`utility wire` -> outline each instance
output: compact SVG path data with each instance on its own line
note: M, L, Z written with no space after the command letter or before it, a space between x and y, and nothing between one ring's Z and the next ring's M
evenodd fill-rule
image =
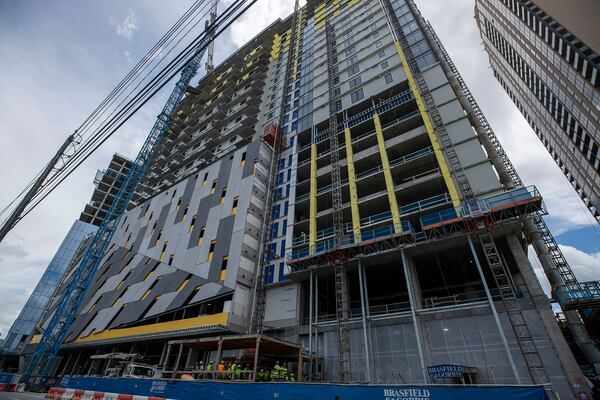
M199 36L181 52L177 56L175 60L171 61L167 67L163 68L158 76L144 87L143 92L130 101L128 103L124 111L112 119L110 124L103 129L109 130L109 134L104 137L101 141L94 146L90 154L94 151L101 145L136 112L144 105L177 74L183 69L189 60L206 46L196 50L195 47L202 39L205 34ZM245 7L238 12L243 4L247 0L238 0L233 2L226 11L217 17L214 27L219 27L221 23L225 25L215 32L215 39L226 29L238 18L250 8L258 0L253 0ZM23 213L22 217L26 216L75 170L89 155L80 160L67 172L48 190L33 204Z

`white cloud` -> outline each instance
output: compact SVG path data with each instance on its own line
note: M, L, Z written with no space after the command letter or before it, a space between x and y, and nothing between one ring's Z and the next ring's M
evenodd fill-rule
M577 278L581 281L585 281L600 280L600 253L594 253L588 254L574 247L565 245L560 245L560 248L567 259L571 267Z
M294 1L268 0L258 0L245 14L232 24L231 29L231 37L233 44L237 47L241 47L261 31L272 23L278 18L285 18L293 12L294 6ZM306 1L300 1L301 7Z
M114 17L111 17L110 22L111 26L118 35L123 37L129 40L132 38L134 31L138 29L136 16L133 10L129 9L127 14L124 19L120 21Z

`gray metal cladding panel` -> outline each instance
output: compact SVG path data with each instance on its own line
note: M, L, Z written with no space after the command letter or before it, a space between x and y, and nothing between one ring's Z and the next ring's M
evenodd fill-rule
M137 253L139 250L141 246L141 244L145 236L146 232L148 228L148 225L143 225L139 230L132 245L131 249L133 253Z
M253 175L254 165L254 160L259 156L260 149L262 142L260 141L253 141L247 146L246 153L246 162L243 169L242 179L247 177Z
M226 293L231 292L231 289L227 289L223 290L223 286L214 282L209 282L201 287L197 294L191 299L190 304L209 299L220 295Z
M104 293L96 304L96 309L100 310L111 307L114 302L121 297L127 287L123 286L121 288L111 291Z
M230 245L235 217L234 214L220 220L219 225L215 239L216 241L213 257L210 264L210 268L208 276L209 281L218 281L220 277L221 266L223 257L229 255Z
M189 206L190 201L194 191L195 186L197 179L193 176L188 179L182 196L181 205L176 215L174 224L178 224L182 219L184 210L186 206ZM189 209L188 212L189 215Z
M231 172L232 160L227 157L221 160L219 171L217 179L216 189L214 194L212 198L212 202L211 207L220 204L220 199L221 193L224 188L228 186L229 177Z
M186 286L180 291L179 291L177 295L170 304L165 311L170 311L185 306L185 301L192 293L198 285L205 284L207 281L204 279L197 276L192 276L192 277Z
M153 299L153 298L148 297L145 299L132 302L128 303L127 307L123 308L119 314L114 320L108 327L109 329L118 327L118 326L135 322L141 319L146 310L149 306Z
M178 294L175 292L171 292L162 295L146 313L143 317L148 317L163 313L167 308L168 306L176 296Z
M176 290L186 277L187 273L181 271L177 271L166 275L162 275L160 280L154 286L148 297L154 298L165 293L172 292Z
M190 239L188 243L188 249L197 246L201 228L205 226L207 221L211 200L214 195L213 195L202 198L200 201L196 215L196 221L192 232L190 235Z
M163 228L171 206L171 202L170 202L165 205L162 208L160 212L159 217L157 221L155 230L152 236L148 247L149 249L155 247L156 241L157 238L159 233ZM154 224L153 221L152 224Z
M71 340L77 338L86 325L93 319L96 313L87 313L85 314L79 314L69 329L69 333L66 340Z
M152 261L148 264L138 265L131 273L125 282L124 286L142 281L154 267L157 261Z

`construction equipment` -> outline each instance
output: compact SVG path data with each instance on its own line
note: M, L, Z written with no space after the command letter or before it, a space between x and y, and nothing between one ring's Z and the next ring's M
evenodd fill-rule
M182 99L191 80L196 74L209 43L213 41L215 32L215 25L207 25L203 40L198 44L195 54L182 71L181 76L131 167L102 224L97 231L79 265L73 274L72 279L64 295L61 299L28 364L21 381L27 383L32 376L47 376L52 374L56 363L58 352L66 337L73 321L90 284L112 238L119 226L119 222L133 196L137 186L140 182L152 158L154 151L167 130L178 105ZM216 16L216 7L211 12Z
M285 68L283 90L280 105L280 110L273 143L273 151L269 169L268 183L267 188L265 209L262 224L262 242L261 253L258 258L260 262L257 269L257 275L255 280L254 301L254 309L250 326L250 333L262 333L266 301L266 271L271 255L269 250L271 242L273 238L272 219L272 209L274 204L277 200L275 197L277 193L275 189L279 165L279 158L285 145L285 138L282 132L284 123L285 111L285 103L289 91L287 83L289 79L295 45L296 45L296 34L298 22L298 18L299 0L296 0L292 19L289 50Z
M340 366L339 376L341 382L347 383L352 380L348 321L349 307L346 269L347 265L347 256L340 247L344 231L344 226L342 206L341 179L339 156L338 126L336 105L334 60L335 56L334 46L335 38L335 30L328 19L325 25L327 56L328 85L329 99L329 132L332 205L333 213L333 247L335 251L331 254L330 263L334 268L335 279L336 314L338 325L338 350Z

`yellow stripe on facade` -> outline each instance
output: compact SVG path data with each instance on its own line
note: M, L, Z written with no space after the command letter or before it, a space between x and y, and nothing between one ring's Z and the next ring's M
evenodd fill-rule
M310 175L310 196L309 211L310 215L309 224L309 251L312 252L316 245L317 227L317 222L316 218L317 212L317 145L313 143L311 146Z
M358 204L358 200L355 169L353 162L353 153L351 132L349 128L345 128L345 143L347 163L350 198L351 203L352 225L354 238L354 242L356 243L361 241L361 237L360 214Z
M381 160L388 197L395 233L401 233L402 231L399 209L395 192L395 187L391 172L384 138L380 119L378 115L374 113L374 122Z
M333 3L334 16L336 16L340 14L340 0L334 0Z
M93 333L83 338L76 339L75 342L80 343L134 336L180 330L181 329L195 328L213 325L227 325L229 313L225 312L212 315L208 315L179 320L141 326L127 328L113 329L108 329L97 333Z
M359 2L359 0L349 0L348 4L348 8L349 7Z
M420 92L413 75L410 69L405 55L399 42L395 42L397 51L401 60L404 71L407 76L411 90L414 96L421 116L423 120L439 166L453 204L455 208L460 206L460 199L450 171L446 162L444 154L432 124Z
M327 4L323 3L316 7L314 15L315 23L315 28L318 29L324 27L325 23L325 17L326 5Z

